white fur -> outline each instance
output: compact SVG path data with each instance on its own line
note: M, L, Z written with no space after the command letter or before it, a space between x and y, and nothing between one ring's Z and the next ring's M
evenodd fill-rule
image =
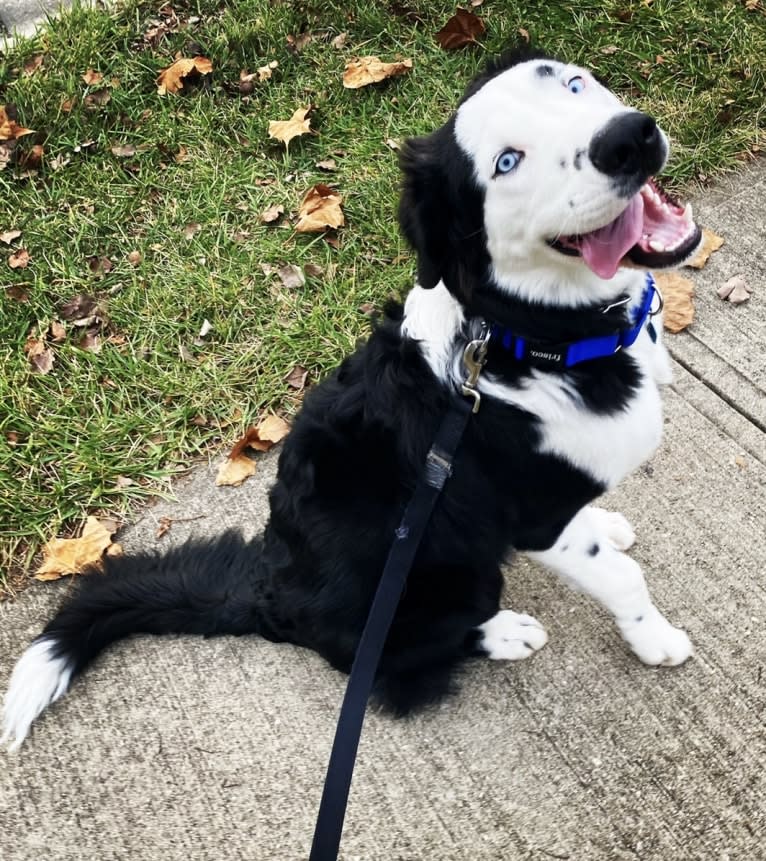
M624 411L611 415L598 415L587 409L581 402L565 373L533 369L521 386L510 386L494 378L489 367L479 378L480 392L521 408L536 416L541 423L540 451L559 455L611 488L651 456L660 442L662 427L661 401L656 383L668 381L669 361L660 333L661 324L655 323L658 335L656 344L645 330L627 352L636 360L644 375L641 386ZM409 337L419 341L425 357L438 378L455 387L465 378L462 357L464 344L455 341L463 320L462 307L441 283L430 291L415 286L406 300L403 330ZM629 269L633 278L632 293L637 299L643 289L644 275Z
M427 291L417 285L410 291L405 302L405 315L402 325L402 331L404 335L421 342L422 350L438 379L445 379L448 374L448 368L452 361L454 347L450 333L453 337L463 324L464 314L462 306L455 299L441 281L433 288Z
M553 547L546 551L528 553L529 557L552 569L573 587L592 596L611 612L623 637L642 662L651 665L676 665L684 662L692 653L692 646L685 632L671 625L653 604L640 565L616 548L615 534L623 532L627 521L612 519L618 517L602 510L585 507L569 523ZM617 539L627 540L628 535L617 535Z
M10 752L17 750L27 735L33 721L46 707L64 694L68 688L72 673L71 661L63 657L55 657L51 653L55 644L55 639L41 638L32 643L18 661L12 673L3 708L3 734L0 740L0 746L8 744Z
M523 660L540 649L547 643L548 635L540 623L532 616L525 614L518 614L511 610L502 610L478 628L484 634L480 645L487 651L489 659L500 660Z
M613 298L625 290L636 273L623 269L610 279L597 278L578 258L564 255L547 246L547 240L588 232L609 223L625 209L629 201L615 192L609 177L594 168L587 155L592 137L615 116L631 110L584 69L548 60L533 60L516 65L487 82L458 108L455 125L456 141L473 162L476 179L485 192L484 215L487 244L496 284L523 299L574 306ZM493 176L497 156L508 147L524 153L520 167L505 175ZM576 76L584 79L585 89L576 95L568 90L566 83ZM552 66L555 75L542 78L536 72L540 65ZM669 149L663 134L666 156Z

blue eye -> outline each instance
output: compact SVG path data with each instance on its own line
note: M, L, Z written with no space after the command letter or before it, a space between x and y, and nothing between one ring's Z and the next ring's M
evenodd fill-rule
M522 157L522 153L512 149L507 149L501 153L496 162L495 171L495 175L500 174L505 174L509 173L517 167Z
M573 78L567 83L567 87L569 91L575 94L579 94L583 91L585 87L585 83L582 77L578 76Z

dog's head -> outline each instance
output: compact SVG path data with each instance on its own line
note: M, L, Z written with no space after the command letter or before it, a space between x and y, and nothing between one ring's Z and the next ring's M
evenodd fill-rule
M650 268L677 267L699 244L700 232L692 220L690 207L679 207L652 180L666 163L669 149L666 137L650 116L629 108L585 70L529 51L505 56L472 82L453 117L432 135L407 141L401 159L404 179L400 210L401 227L418 254L418 282L427 289L443 280L452 293L466 303L479 282L487 281L535 300L535 284L542 291L556 290L555 281L572 285L568 300L575 305L609 293L610 283L621 268L631 263Z

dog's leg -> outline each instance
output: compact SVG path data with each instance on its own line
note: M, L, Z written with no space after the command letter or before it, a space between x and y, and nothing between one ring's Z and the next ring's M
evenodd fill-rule
M552 569L573 587L594 597L612 613L623 637L642 661L650 665L675 665L683 663L692 653L692 646L685 632L671 625L653 604L640 565L620 551L633 543L633 531L623 516L586 506L572 519L550 550L527 553L529 557Z
M517 613L511 610L502 610L476 629L476 651L494 660L521 660L527 658L543 647L548 639L547 633L540 623L530 615Z

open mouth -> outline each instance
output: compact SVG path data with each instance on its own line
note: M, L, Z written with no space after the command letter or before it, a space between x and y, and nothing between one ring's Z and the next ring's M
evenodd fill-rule
M564 254L581 256L588 267L602 278L611 279L625 258L633 263L650 268L661 268L677 266L691 254L701 240L701 231L693 221L691 205L682 206L672 199L650 178L630 200L624 211L610 223L596 230L581 235L563 236L548 241L549 246Z

